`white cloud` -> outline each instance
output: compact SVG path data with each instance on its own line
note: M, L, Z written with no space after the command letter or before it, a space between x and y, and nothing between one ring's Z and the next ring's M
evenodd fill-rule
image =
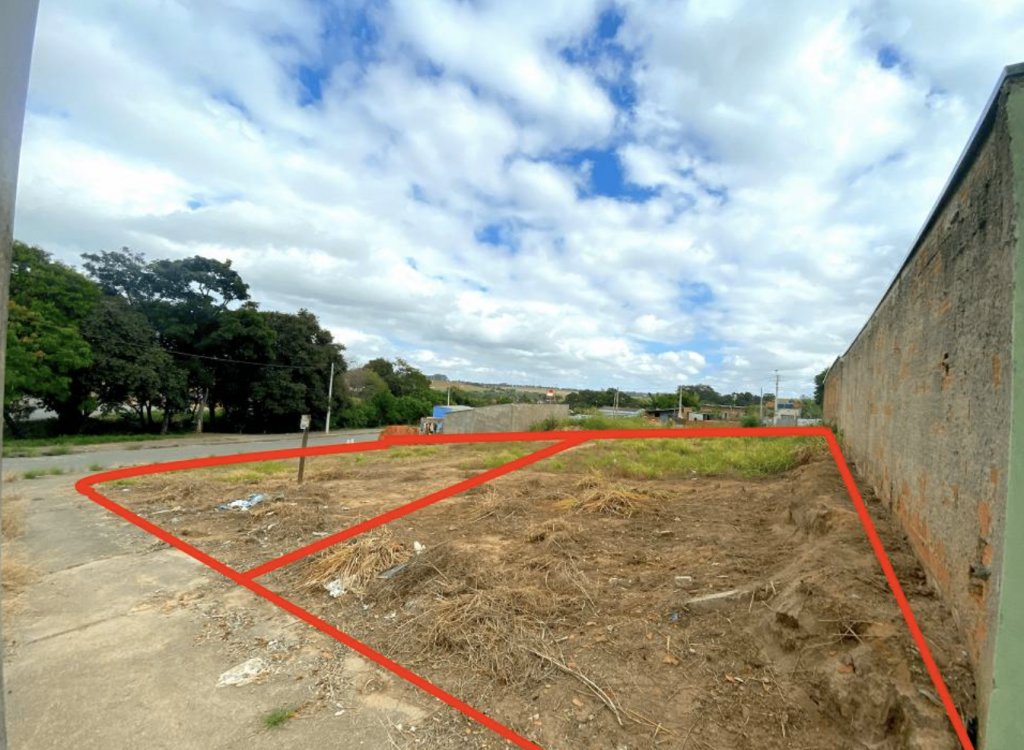
M823 4L655 0L619 4L622 20L612 47L593 35L608 1L551 1L523 10L514 3L413 0L388 6L345 4L337 17L320 2L253 0L228 4L53 0L41 7L19 189L16 234L75 263L78 253L129 245L152 256L202 253L232 259L265 307L313 309L357 360L401 356L426 369L465 378L654 391L701 379L727 389L758 390L776 367L784 371L784 392L809 392L813 375L845 348L880 297L948 174L1003 64L1024 49L1021 3L892 3L885 0ZM601 195L603 150L616 154L630 190L649 189L643 197ZM304 105L300 66L320 71L322 100ZM337 31L338 16L374 27ZM883 47L899 64L886 70L877 57Z

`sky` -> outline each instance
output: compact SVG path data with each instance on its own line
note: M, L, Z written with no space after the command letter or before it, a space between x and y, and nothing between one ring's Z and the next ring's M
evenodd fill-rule
M15 236L78 266L81 253L129 247L152 258L202 255L232 261L265 309L311 309L345 346L350 363L401 356L428 373L475 381L656 391L702 381L723 392L772 390L778 368L783 396L812 392L814 375L844 352L884 293L946 181L1004 66L1024 58L1024 2L891 0L814 2L711 0L489 2L482 0L224 0L46 0L40 7L21 162Z

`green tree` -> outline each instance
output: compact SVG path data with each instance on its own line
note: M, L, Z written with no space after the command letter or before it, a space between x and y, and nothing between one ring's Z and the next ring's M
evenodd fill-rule
M35 398L57 413L60 429L65 432L77 432L92 406L89 392L80 376L92 363L91 348L80 332L80 325L99 301L101 294L97 285L71 268L55 260L44 250L15 241L13 251L11 274L7 347L7 367L4 394L5 416L12 427L11 410L25 398Z
M391 390L383 378L376 372L366 367L362 367L348 372L345 377L345 383L349 394L353 399L368 400L374 395L382 390Z
M260 400L268 398L269 394L253 387L253 382L266 383L266 376L258 365L239 364L245 362L274 363L277 334L266 315L262 314L254 303L248 302L236 310L226 310L216 317L216 326L197 346L204 356L225 360L221 362L211 359L204 362L205 383L196 373L197 386L208 390L196 394L192 400L198 408L206 403L223 405L228 421L240 425L251 425L258 421L255 413L261 406Z
M153 426L153 407L174 411L174 393L183 386L176 378L174 360L159 344L156 332L144 315L132 307L121 297L107 296L102 299L89 316L82 322L81 333L90 343L92 351L92 364L82 379L90 391L96 395L100 408L106 412L118 412L125 408L133 409L143 427Z
M698 400L698 404L711 404L713 405L722 404L726 399L711 386L704 384L688 385L684 386L684 390L694 395Z
M375 358L366 363L364 368L375 373L386 383L392 392L395 373L393 363L384 358Z
M814 377L815 384L814 395L814 401L819 407L823 407L825 388L825 380L827 376L829 368L826 368Z
M166 431L173 414L191 405L193 411L204 408L209 394L216 394L220 377L225 375L224 370L207 357L228 356L217 349L228 341L221 329L222 317L228 313L230 304L249 300L248 287L229 262L195 256L191 258L147 262L143 254L123 248L118 251L104 251L97 254L83 254L85 268L107 294L121 296L133 308L143 313L155 329L164 348L187 356L176 356L173 367L180 371L167 379L183 385L184 397L168 398L161 431ZM224 387L228 391L238 380L236 371L231 371Z
M376 373L387 385L392 394L396 397L401 397L423 392L429 392L431 388L431 381L419 370L404 360L399 358L392 362L383 358L376 358L365 364L365 369Z
M393 375L393 382L392 391L397 397L409 396L415 394L429 394L431 389L431 381L419 370L401 358L395 360Z
M342 354L344 347L333 341L332 333L320 327L317 317L304 308L297 313L261 312L275 336L271 362L275 367L262 368L253 386L254 408L249 424L254 428L273 430L296 430L299 415L307 413L322 425L326 416L330 368L332 361L335 366L335 386L333 390L331 407L334 414L342 414L348 398L344 383L347 364Z

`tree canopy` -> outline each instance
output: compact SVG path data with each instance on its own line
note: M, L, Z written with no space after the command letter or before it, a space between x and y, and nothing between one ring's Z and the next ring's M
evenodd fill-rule
M331 407L339 414L348 401L342 381L346 366L342 347L307 309L292 313L261 310L231 262L202 257L148 261L143 254L125 249L83 255L85 274L55 260L42 249L16 242L12 269L7 373L4 398L5 416L12 428L31 400L57 412L61 432L76 432L94 409L110 414L133 414L142 428L155 428L154 411L164 432L175 422L191 422L208 409L212 421L219 413L223 429L254 430L297 429L299 415L309 413L322 424L328 407L328 379L333 362L336 380Z
M814 377L815 386L814 393L814 401L819 407L823 407L825 387L825 381L829 368L826 368Z

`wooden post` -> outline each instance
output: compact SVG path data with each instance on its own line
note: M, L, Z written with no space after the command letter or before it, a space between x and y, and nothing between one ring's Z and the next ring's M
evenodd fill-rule
M309 430L311 418L310 415L303 415L300 420L300 426L303 431L301 447L306 448L308 444ZM303 484L305 461L305 455L299 457L299 464L297 480L298 484Z

